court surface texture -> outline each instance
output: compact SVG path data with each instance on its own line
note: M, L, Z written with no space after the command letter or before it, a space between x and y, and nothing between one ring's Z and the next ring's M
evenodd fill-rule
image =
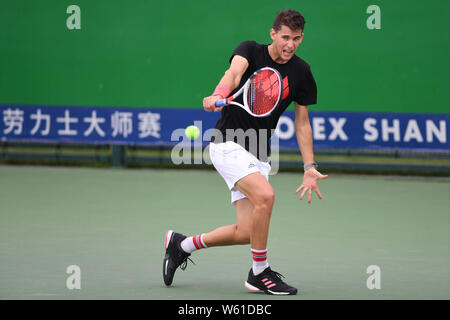
M449 203L450 179L443 178L347 175L330 174L329 179L318 182L324 200L313 195L312 205L300 200L294 193L301 183L301 173L281 173L270 177L276 196L268 242L268 259L272 268L285 276L285 281L300 290L297 296L274 297L250 292L243 286L252 262L249 246L210 248L194 252L191 257L196 264L189 263L185 271L177 270L172 287L165 287L162 278L164 236L168 229L188 235L199 234L236 221L236 213L225 184L219 174L212 170L112 169L2 165L0 169L0 299L200 299L204 300L251 299L450 299ZM67 283L73 274L66 271L73 265L80 267L80 289L68 290ZM380 289L368 289L373 282L378 275Z

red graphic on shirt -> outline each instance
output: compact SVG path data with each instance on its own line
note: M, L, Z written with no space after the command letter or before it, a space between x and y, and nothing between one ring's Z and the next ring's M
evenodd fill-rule
M283 81L282 98L280 99L284 100L289 94L289 88L288 77L287 75L284 79L283 77Z
M282 91L281 96L281 100L283 100L287 98L289 94L289 85L288 76L285 76L282 81L283 83ZM272 83L276 81L276 75L271 73ZM278 86L277 84L276 89L278 92ZM270 66L266 66L267 69ZM270 86L270 83L269 84Z

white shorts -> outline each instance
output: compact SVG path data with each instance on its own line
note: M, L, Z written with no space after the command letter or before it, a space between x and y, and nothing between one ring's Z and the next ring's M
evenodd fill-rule
M267 180L271 169L270 163L261 161L237 143L230 141L226 142L216 144L211 142L209 146L210 158L215 168L223 178L231 192L231 202L233 203L238 200L245 198L247 197L234 187L236 182L248 175L259 171Z

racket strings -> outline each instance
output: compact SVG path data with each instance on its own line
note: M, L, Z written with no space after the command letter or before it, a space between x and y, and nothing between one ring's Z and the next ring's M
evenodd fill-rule
M280 85L278 76L273 71L269 70L264 70L259 72L255 77L251 79L250 88L248 98L248 105L250 109L254 114L261 115L270 112L276 105L279 99L280 91Z

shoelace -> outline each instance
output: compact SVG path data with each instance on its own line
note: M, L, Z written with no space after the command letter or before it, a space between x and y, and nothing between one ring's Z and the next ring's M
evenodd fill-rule
M272 270L271 272L271 276L272 276L278 280L277 282L279 282L283 280L280 278L286 278L283 275L277 272Z
M180 264L180 269L184 271L186 269L188 260L195 265L197 265L188 257L187 257L183 259L181 265Z

